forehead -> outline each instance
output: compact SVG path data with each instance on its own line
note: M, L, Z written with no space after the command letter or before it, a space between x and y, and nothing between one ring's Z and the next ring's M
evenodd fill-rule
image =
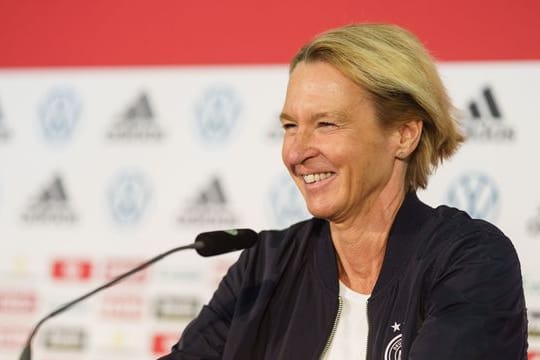
M368 92L347 77L335 67L325 62L319 61L317 62L300 62L290 74L284 108L284 111L291 112L310 109L327 111L342 110L348 109L361 103L370 103L370 98Z

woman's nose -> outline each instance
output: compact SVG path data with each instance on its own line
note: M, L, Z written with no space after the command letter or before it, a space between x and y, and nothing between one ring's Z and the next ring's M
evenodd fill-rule
M314 156L317 152L313 140L313 136L308 131L300 130L290 134L285 134L282 152L282 156L285 164L292 165L300 164L309 158Z

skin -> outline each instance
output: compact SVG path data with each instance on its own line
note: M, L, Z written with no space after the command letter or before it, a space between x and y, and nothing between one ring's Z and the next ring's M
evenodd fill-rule
M282 160L302 194L309 210L316 217L327 219L330 224L332 239L338 255L339 277L352 290L365 294L371 294L382 265L389 231L405 195L406 158L416 149L422 128L422 121L414 119L393 129L384 129L379 125L371 98L368 92L346 77L330 64L323 62L300 62L291 73L281 119L285 131L282 149ZM303 177L310 174L323 174L319 181Z

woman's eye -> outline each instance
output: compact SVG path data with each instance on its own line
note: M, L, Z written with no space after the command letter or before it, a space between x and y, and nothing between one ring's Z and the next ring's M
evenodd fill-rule
M320 127L331 127L335 126L335 124L330 122L329 122L322 121L318 123Z
M282 126L284 130L286 130L294 128L296 125L292 123L283 123Z

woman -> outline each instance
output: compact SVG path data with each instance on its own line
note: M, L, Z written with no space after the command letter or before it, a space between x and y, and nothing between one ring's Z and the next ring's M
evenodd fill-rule
M526 359L527 325L519 260L509 239L494 226L484 221L471 219L466 213L444 206L434 209L420 202L415 194L416 189L426 187L429 175L439 163L453 154L464 139L451 115L451 106L432 59L418 40L410 33L394 25L362 24L337 28L320 35L301 49L291 62L289 82L281 119L285 131L282 154L285 165L304 197L313 219L296 224L282 231L262 231L257 246L242 253L237 263L231 267L210 302L185 330L180 341L164 359L474 359Z

